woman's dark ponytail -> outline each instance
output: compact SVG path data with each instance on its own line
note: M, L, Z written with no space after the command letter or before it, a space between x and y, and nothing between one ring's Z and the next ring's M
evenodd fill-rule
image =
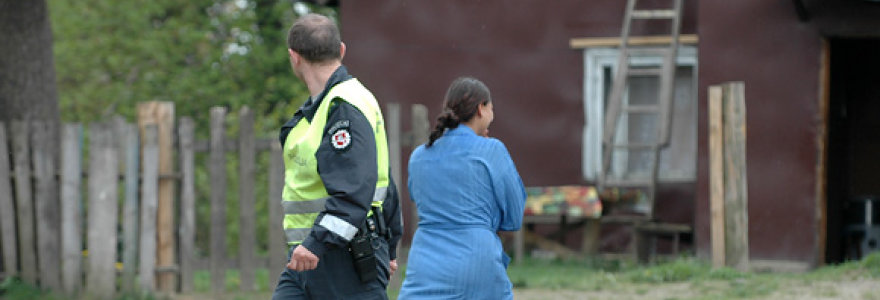
M431 147L436 140L443 136L447 129L454 128L463 122L469 122L475 115L480 105L491 101L490 93L487 87L480 81L471 77L459 77L453 81L448 90L443 103L443 111L437 118L437 122L429 137L426 147Z
M434 142L442 136L447 128L453 128L459 125L460 121L453 111L446 109L438 116L436 126L430 134L429 139L427 146L428 147L432 146Z

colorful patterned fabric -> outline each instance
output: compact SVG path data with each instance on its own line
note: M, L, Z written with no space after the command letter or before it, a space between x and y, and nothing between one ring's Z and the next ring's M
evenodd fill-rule
M602 213L602 204L599 198L596 188L592 186L578 186L573 185L569 186L531 187L526 188L527 197L526 202L525 215L555 215L564 214L569 216L600 217Z

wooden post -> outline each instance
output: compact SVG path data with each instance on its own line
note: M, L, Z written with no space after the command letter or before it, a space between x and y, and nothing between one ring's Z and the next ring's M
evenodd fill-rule
M746 125L744 87L743 82L732 82L710 87L709 92L710 144L710 209L712 216L712 230L713 266L730 266L740 270L748 270L748 215L746 173Z
M239 169L239 241L239 265L240 289L245 292L254 290L254 246L256 242L255 235L255 215L254 211L255 193L254 187L256 148L254 134L254 116L250 109L245 106L239 111L239 135L238 139Z
M165 292L172 292L175 288L175 241L174 212L175 208L174 197L174 179L172 175L174 171L173 162L173 154L174 102L152 101L138 104L138 111L139 125L142 129L145 124L157 123L157 132L159 155L159 170L157 221L156 233L157 237L157 271L162 270L158 275L158 290Z
M141 202L140 215L140 250L139 267L140 287L143 292L152 292L155 288L156 246L156 224L158 200L158 179L159 175L158 166L159 155L157 125L152 123L141 126L142 138Z
M112 124L108 123L95 123L90 126L89 170L88 187L89 196L88 217L88 254L89 267L87 277L87 289L90 296L103 299L111 299L115 292L116 273L115 266L117 250L117 237L116 232L118 207L117 194L118 172L116 146L113 139Z
M181 203L180 212L181 216L180 241L180 259L181 293L189 293L193 291L193 267L195 251L195 200L194 123L191 118L185 117L180 120L178 131L179 141L179 152L181 171Z
M64 124L62 130L61 153L61 230L62 284L67 295L76 295L82 285L82 234L81 230L82 176L82 124Z
M133 125L125 122L122 118L115 118L116 139L119 144L119 155L124 177L124 196L122 212L123 216L122 224L123 234L123 250L122 261L123 265L121 287L122 291L130 292L134 290L138 247L138 210L139 156L139 137L137 128Z
M17 211L16 216L18 220L18 241L22 281L32 285L37 285L37 257L34 228L34 210L32 197L30 151L28 140L30 133L28 123L20 121L13 121L11 128L15 176L15 184Z
M213 107L210 111L210 163L209 168L211 188L210 197L211 201L210 256L211 281L212 291L217 294L223 293L225 285L226 227L226 165L224 144L225 140L225 124L226 108L222 107Z
M708 103L709 129L709 149L710 183L711 246L713 267L721 267L725 266L725 249L724 238L725 234L724 221L724 182L723 143L722 95L723 91L721 86L710 86L708 91L709 95Z
M396 184L397 194L400 195L401 176L402 172L401 157L401 129L400 104L396 103L387 103L385 114L385 120L387 125L386 132L388 144L389 159L389 163L391 171L391 176ZM388 285L390 289L399 289L402 283L402 272L396 272L392 277ZM401 263L403 260L399 260Z
M743 82L732 82L725 85L724 92L724 137L725 187L725 227L727 232L725 240L726 252L726 261L728 265L743 271L748 270L749 251L748 246L748 193L746 177L747 173L746 156L746 115Z
M273 140L270 147L269 184L269 196L267 205L269 212L268 239L268 260L269 262L268 267L270 279L269 286L270 290L274 290L277 284L280 271L284 268L286 261L286 254L287 246L282 224L283 218L283 209L281 203L282 192L284 181L284 165L281 144Z
M9 171L11 170L9 160L9 152L7 144L7 136L4 123L0 123L0 244L2 244L2 262L6 276L18 276L17 268L18 258L16 234L16 218L15 207L12 197L12 188L10 184L11 177Z
M411 127L413 139L412 140L412 148L414 149L420 145L428 142L430 134L430 123L428 113L428 109L426 106L419 104L413 104L411 111ZM413 227L413 232L417 229L419 220L417 211L414 204L410 210Z

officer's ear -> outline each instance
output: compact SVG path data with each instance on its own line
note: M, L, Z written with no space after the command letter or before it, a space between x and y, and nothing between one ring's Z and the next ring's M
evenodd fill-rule
M340 59L341 61L342 57L343 59L346 52L346 47L344 43L345 42L340 42Z

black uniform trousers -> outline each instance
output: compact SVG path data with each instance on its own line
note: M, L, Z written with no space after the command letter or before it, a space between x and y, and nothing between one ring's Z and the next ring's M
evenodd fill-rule
M361 282L355 270L354 264L350 253L347 249L331 246L319 260L317 268L309 271L299 272L285 268L280 277L272 298L274 300L303 299L340 300L347 299L370 300L376 299L387 300L386 288L389 280L389 257L387 240L372 233L373 237L372 242L377 263L377 279L366 283ZM288 262L292 252L293 246L288 254Z

